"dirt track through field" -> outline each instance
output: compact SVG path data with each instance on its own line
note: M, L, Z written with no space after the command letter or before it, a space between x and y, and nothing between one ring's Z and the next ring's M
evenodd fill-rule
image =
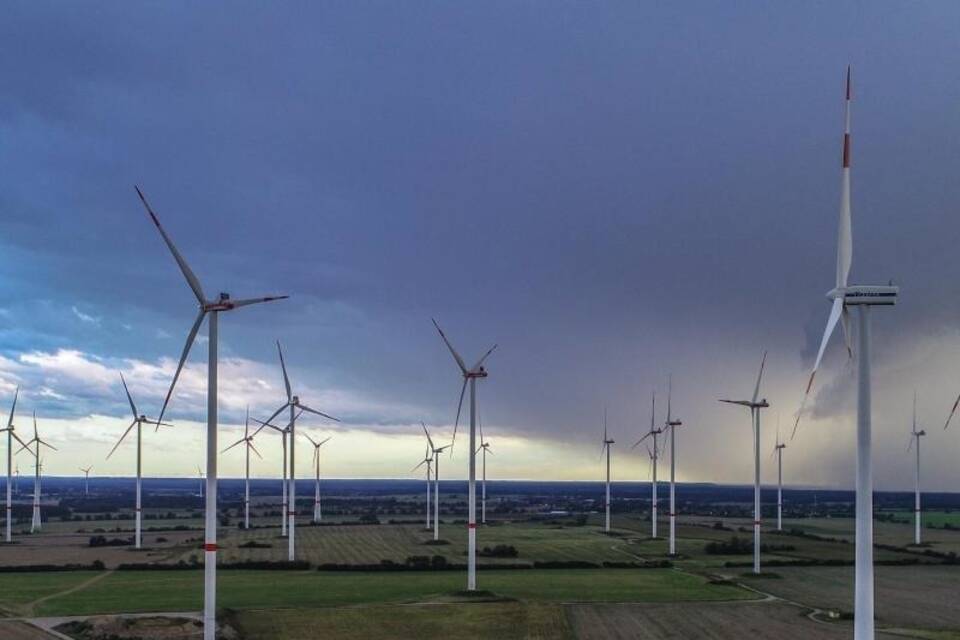
M20 621L12 621L0 620L0 638L7 640L54 640L53 636L40 629Z
M52 594L43 597L19 606L22 609L24 616L32 616L37 606L47 601L82 590L98 582L114 572L111 570L107 570L83 582L68 589Z

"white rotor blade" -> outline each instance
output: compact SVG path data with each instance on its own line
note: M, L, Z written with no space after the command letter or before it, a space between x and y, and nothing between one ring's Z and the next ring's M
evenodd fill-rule
M151 218L171 252L198 301L202 305L207 301L199 281L175 246L161 225L157 217L148 203L138 186L134 186L142 202Z
M258 458L262 459L262 455L260 453L253 444L252 441L247 440L247 444L252 451L258 456Z
M451 448L455 443L456 435L458 430L459 418L461 414L463 401L467 384L468 378L465 377L462 386L458 404L458 408L456 414L453 436L452 435Z
M280 300L288 299L290 295L275 295L273 296L269 296L254 298L230 300L230 307L237 308L247 306L254 304Z
M295 405L303 412L304 411L318 415L337 422L341 421L339 419L317 410L311 408L305 405L297 403L299 404Z
M429 446L431 450L435 450L434 448L434 444L430 435L424 423L422 421L421 423L422 427L426 436L428 440Z
M851 162L850 147L851 140L850 129L850 119L851 85L850 70L848 66L846 82L845 127L843 144L841 202L838 232L836 287L841 288L846 287L852 260L852 240L850 190L850 166Z
M954 403L951 410L945 423L944 430L949 426L951 420L960 404L960 395L958 395L957 399Z
M53 450L58 451L58 448L52 445L41 439L38 439L37 442L42 445L47 447Z
M110 451L106 457L106 459L109 459L137 423L136 418L128 427L124 432L121 437Z
M302 432L302 435L307 438L310 442L315 448L318 446L317 444L309 434L305 432Z
M465 363L461 357L454 348L435 319L431 319L447 347L464 375L468 373Z
M652 431L644 435L642 438L632 445L631 449L636 448L639 444L643 443L646 439L653 435Z
M11 434L13 438L19 442L22 446L21 450L28 447L27 443L26 443L17 435L15 431L11 431Z
M139 415L131 395L127 386L122 372L120 372L120 377L130 405L133 415L135 420Z
M240 439L224 449L220 452L221 454L225 453L231 449L246 441L246 438L242 438Z
M288 402L292 402L292 394L291 387L286 369L281 345L278 339L277 342L277 347L282 370L282 373Z
M157 422L162 422L162 420L178 379L200 327L204 319L206 312L201 308L192 327L189 332L175 373L165 399L159 416Z
M814 381L815 376L822 360L826 347L833 332L841 316L843 308L843 301L842 296L834 299L832 307L814 365L810 375L806 389L802 400L800 409L797 414L794 427L792 432L791 439L794 438Z
M477 362L473 367L472 371L476 371L480 368L485 360L497 349L498 345L494 344Z
M318 443L317 445L318 449L320 447L332 439L332 436L328 436L328 437Z
M19 390L19 386L16 386L15 394L10 413L8 417L7 428L13 430L13 419L16 407L18 396Z
M761 365L758 376L752 400L753 403L756 403L759 395L759 392L767 354L766 349L763 353Z

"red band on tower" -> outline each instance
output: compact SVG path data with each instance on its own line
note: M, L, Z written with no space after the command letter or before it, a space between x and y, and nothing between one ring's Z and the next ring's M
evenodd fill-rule
M219 549L216 543L208 543L203 546L205 552L215 552Z
M477 524L475 523L468 523L467 528L470 529L475 529L477 528Z

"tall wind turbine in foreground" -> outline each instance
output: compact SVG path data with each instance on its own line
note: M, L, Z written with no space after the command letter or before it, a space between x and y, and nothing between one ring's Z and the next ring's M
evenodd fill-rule
M452 441L450 444L439 447L435 446L429 433L425 425L421 421L421 424L428 440L428 445L432 456L434 460L434 476L435 480L434 489L434 524L433 528L434 534L434 541L439 540L439 497L440 493L439 486L439 471L440 455L443 451L452 446Z
M423 460L411 470L411 473L426 464L426 529L430 531L431 525L431 499L432 465L433 459L431 450L428 443Z
M915 391L913 405L913 419L908 452L916 441L915 495L915 504L914 508L915 518L915 545L921 545L921 490L920 486L921 478L920 451L920 438L928 434L922 429L918 430L916 416L916 403L917 399Z
M761 507L760 462L760 410L770 406L766 399L759 399L760 387L767 353L764 351L754 392L751 400L731 400L723 399L719 401L744 406L750 408L751 420L753 429L755 472L754 495L754 552L753 573L760 574L760 545Z
M142 424L156 425L157 430L162 423L148 420L145 415L138 412L121 372L120 376L134 419L105 458L110 458L133 428L137 428L136 441L136 457L135 522L135 548L139 550L142 546L142 505L141 494L142 472ZM167 423L163 426L172 426Z
M667 418L664 429L669 429L670 437L670 453L671 457L670 478L670 501L669 524L669 554L672 556L676 555L676 482L675 475L677 455L676 442L676 429L684 424L681 421L672 417L671 399L672 393L672 375L668 387L668 397Z
M302 404L298 396L292 394L291 386L287 373L280 343L277 341L278 352L283 375L287 401L265 421L269 423L285 409L289 409L290 419L287 429L289 436L289 466L287 496L288 507L287 512L288 560L291 562L295 561L295 518L296 514L295 469L295 436L296 420L301 413L307 412L338 422L338 419Z
M874 640L874 625L873 518L872 509L873 485L871 461L870 311L872 306L888 306L896 304L899 288L893 285L877 286L848 285L848 277L852 261L851 209L850 202L850 114L851 92L850 70L848 66L846 79L845 128L843 139L841 198L838 234L836 285L826 296L833 301L827 324L794 428L795 434L825 349L838 322L842 320L847 347L850 354L847 307L859 306L858 341L858 408L857 431L856 530L854 640Z
M197 300L199 311L187 337L179 362L157 421L162 420L180 374L203 321L209 315L208 334L207 427L207 485L205 511L204 570L204 640L215 640L216 630L216 564L217 542L217 465L218 385L217 381L218 365L218 325L220 313L255 304L282 299L289 296L268 296L256 298L232 300L228 293L221 292L215 300L207 299L199 281L166 233L138 186L137 192L146 210L171 253Z
M454 348L435 320L432 321L454 359L462 374L463 380L451 447L455 441L456 431L468 381L470 385L470 431L469 454L468 507L468 569L467 590L471 591L476 589L476 432L477 405L476 400L476 379L484 378L488 375L483 363L490 354L497 348L496 344L487 351L469 370L464 361Z
M313 522L316 524L320 522L322 518L320 490L320 448L333 437L331 436L319 442L314 441L308 434L304 433L305 437L310 441L314 448L313 460L315 467L315 495L313 515Z
M36 444L35 451L31 452L33 454L35 462L35 477L33 499L33 510L31 526L31 532L35 532L41 529L41 515L40 508L42 463L40 457L40 446L42 445L54 450L58 450L54 446L41 439L38 434L36 415L34 411L33 415L34 437L25 443L17 453L25 449L29 450L30 444Z
M658 502L657 469L657 464L659 456L658 439L659 435L663 433L663 429L655 426L655 392L652 396L652 402L650 426L649 431L638 440L631 448L635 448L648 438L652 436L654 446L651 452L652 474L651 487L652 491L651 504L651 538L657 538Z
M6 493L6 509L5 513L6 517L5 539L8 543L12 541L12 491L13 487L11 486L13 457L13 441L14 439L22 445L21 449L30 449L27 445L15 432L14 417L19 390L17 386L6 427L0 431L7 433L7 470ZM19 471L17 467L17 485L19 485Z
M254 434L250 435L249 424L249 406L246 411L244 436L229 446L224 449L221 454L241 444L244 444L245 454L245 481L244 504L244 529L250 529L250 512L249 508L250 500L250 452L252 451L256 454L258 458L262 458L261 454L257 450L253 443L253 438L263 427L262 425Z
M783 451L787 445L780 441L779 418L778 423L776 442L773 453L777 458L777 475L778 479L777 502L777 530L782 532L782 508L783 504L782 495L782 461Z
M606 453L606 472L605 495L605 532L609 533L610 529L610 520L611 516L610 505L611 496L610 477L611 445L616 442L608 436L607 425L607 412L605 408L603 421L604 429L601 452L601 457Z

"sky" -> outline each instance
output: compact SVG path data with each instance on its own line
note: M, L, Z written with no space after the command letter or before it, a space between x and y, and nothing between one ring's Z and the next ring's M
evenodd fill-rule
M242 434L245 408L263 419L285 400L275 341L281 340L293 386L304 402L342 420L303 419L303 430L326 438L322 473L334 477L407 477L423 454L422 420L442 442L450 439L460 386L458 370L429 321L435 317L469 362L497 343L478 393L483 432L491 441L490 478L599 480L603 410L614 438L614 480L647 480L647 453L630 446L650 427L652 392L657 394L656 424L662 424L670 375L674 416L679 416L678 479L742 484L752 481L752 437L747 413L716 399L750 396L763 350L769 351L762 392L772 406L763 414L764 479L776 478L770 457L778 428L788 438L826 318L835 268L844 72L853 65L853 282L900 284L900 305L874 313L874 473L879 489L906 489L914 479L907 448L914 390L923 428L924 486L951 491L959 484L960 427L942 428L960 386L960 288L956 247L960 234L960 78L946 63L960 54L960 6L953 2L449 2L415 2L11 3L0 30L8 55L0 56L0 253L0 411L7 412L17 384L22 389L15 424L28 436L35 410L41 435L59 448L46 454L44 472L66 476L91 463L97 475L130 475L134 468L132 442L104 459L131 419L119 372L145 414L157 415L196 309L194 298L134 194L138 184L210 295L289 294L291 299L223 314L220 325L220 444L229 445ZM791 485L852 487L855 468L855 370L837 341L831 344L804 420L784 454L784 477ZM203 461L207 342L197 343L167 414L175 427L144 432L145 475L187 476ZM279 438L258 435L257 478L280 473ZM462 430L442 477L465 478L468 451ZM240 447L221 456L221 475L242 474ZM298 474L310 474L310 453L299 440Z

